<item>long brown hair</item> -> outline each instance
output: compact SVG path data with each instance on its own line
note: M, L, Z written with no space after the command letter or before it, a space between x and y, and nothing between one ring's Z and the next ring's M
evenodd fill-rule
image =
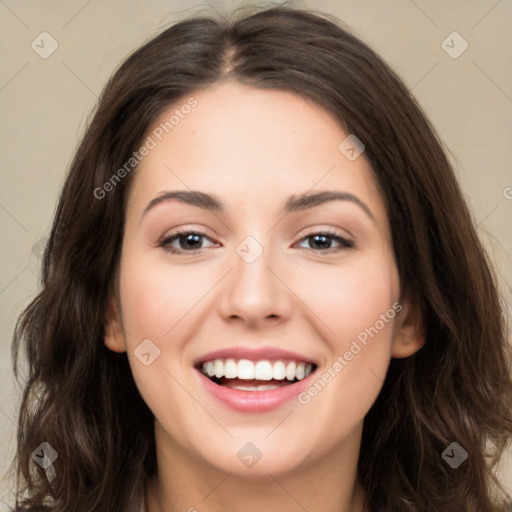
M450 165L434 131L408 90L378 55L329 16L284 6L238 12L227 19L199 16L178 23L162 32L128 57L107 84L72 163L63 188L43 262L40 293L19 318L13 342L15 372L26 355L28 371L19 417L16 464L19 493L28 492L23 502L33 510L122 512L156 469L152 415L134 384L126 354L114 354L103 345L107 301L113 290L123 234L125 200L136 168L103 194L97 194L138 148L152 122L163 110L215 82L228 78L259 88L292 91L330 111L348 133L356 134L366 147L364 154L385 197L402 292L417 304L426 333L426 345L412 357L392 360L381 394L365 418L358 472L372 512L384 510L491 512L500 510L492 469L512 436L510 353L497 284ZM32 452L45 441L58 452L52 477L31 459ZM454 441L468 453L468 459L456 470L446 463L441 454Z

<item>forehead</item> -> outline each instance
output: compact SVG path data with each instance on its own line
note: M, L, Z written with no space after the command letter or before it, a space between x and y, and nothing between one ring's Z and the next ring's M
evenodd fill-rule
M204 190L223 198L228 208L230 202L243 201L245 208L276 208L285 196L326 189L341 190L355 194L371 204L375 216L385 222L385 208L371 169L363 154L351 162L339 147L348 135L333 116L319 105L292 92L255 88L230 81L214 85L184 97L161 114L146 132L153 147L139 164L130 193L129 206L143 207L143 203L165 190L184 189Z

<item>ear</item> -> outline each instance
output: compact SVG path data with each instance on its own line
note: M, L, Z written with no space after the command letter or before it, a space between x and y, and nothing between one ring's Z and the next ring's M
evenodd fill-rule
M119 306L114 296L112 296L108 302L105 325L104 340L105 345L111 350L115 352L121 353L126 351L126 346L123 328L122 326L121 317L119 313Z
M405 358L412 355L422 348L425 342L425 331L419 306L414 304L408 300L403 300L402 309L398 315L394 339L392 345L392 358Z

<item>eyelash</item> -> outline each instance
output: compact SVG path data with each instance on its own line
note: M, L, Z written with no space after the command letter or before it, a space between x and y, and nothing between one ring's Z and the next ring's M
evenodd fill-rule
M351 241L334 232L327 230L322 230L322 231L312 233L299 239L294 244L303 240L311 239L316 236L321 236L332 239L340 244L340 247L330 248L323 250L319 250L311 248L305 248L318 253L330 254L353 248L356 245ZM173 241L178 240L181 236L190 235L195 235L210 239L205 233L193 230L183 230L162 238L158 243L158 247L162 247L167 252L174 254L199 254L204 249L198 249L189 251L175 248L170 246Z

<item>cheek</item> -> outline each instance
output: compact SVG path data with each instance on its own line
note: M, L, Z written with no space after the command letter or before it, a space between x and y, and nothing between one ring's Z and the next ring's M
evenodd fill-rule
M173 424L169 415L178 408L194 407L195 402L187 401L187 395L179 384L182 380L175 367L180 366L183 355L180 340L184 332L192 333L193 327L191 310L198 300L204 294L207 283L202 287L195 284L191 273L162 262L148 261L147 255L135 248L127 248L120 269L120 291L122 302L123 325L129 361L136 385L144 400L157 419L167 418L167 423ZM195 418L200 412L194 410ZM145 353L149 353L149 357L143 358ZM144 351L140 350L144 346Z
M333 273L326 269L324 276L316 274L315 283L308 281L310 306L328 328L323 331L331 352L331 358L312 384L298 400L308 406L319 418L323 417L325 424L340 422L342 416L347 426L362 420L378 395L384 381L391 356L391 350L396 316L400 310L398 273L391 257L376 254L372 257L361 259L340 271L334 283Z
M392 306L399 298L398 275L395 266L389 258L376 254L364 258L356 259L335 271L329 266L315 269L314 277L305 277L303 285L300 295L308 298L306 302L311 310L326 326L325 335L334 349L339 353L347 350L347 342L359 338L363 341L369 329L375 334L374 327L378 330L380 339L385 337L391 340L393 321L396 313Z
M170 265L163 257L156 260L149 260L142 254L138 254L136 250L127 251L127 255L121 267L120 284L120 291L122 299L124 325L132 343L136 341L130 335L140 336L155 339L157 343L163 340L203 297L209 286L209 281L201 279L200 275L189 266L182 266Z
M197 316L201 310L200 305L208 297L207 293L219 279L207 265L200 272L192 265L170 265L164 255L157 258L148 258L147 253L135 247L127 247L120 269L120 293L122 300L123 325L128 355L133 376L142 395L148 405L154 412L162 408L163 403L168 409L174 403L183 399L183 390L176 382L183 380L179 373L181 368L188 364L186 347L188 339L193 338L201 324ZM149 348L159 355L147 366L137 358L142 343L146 343L150 340Z

